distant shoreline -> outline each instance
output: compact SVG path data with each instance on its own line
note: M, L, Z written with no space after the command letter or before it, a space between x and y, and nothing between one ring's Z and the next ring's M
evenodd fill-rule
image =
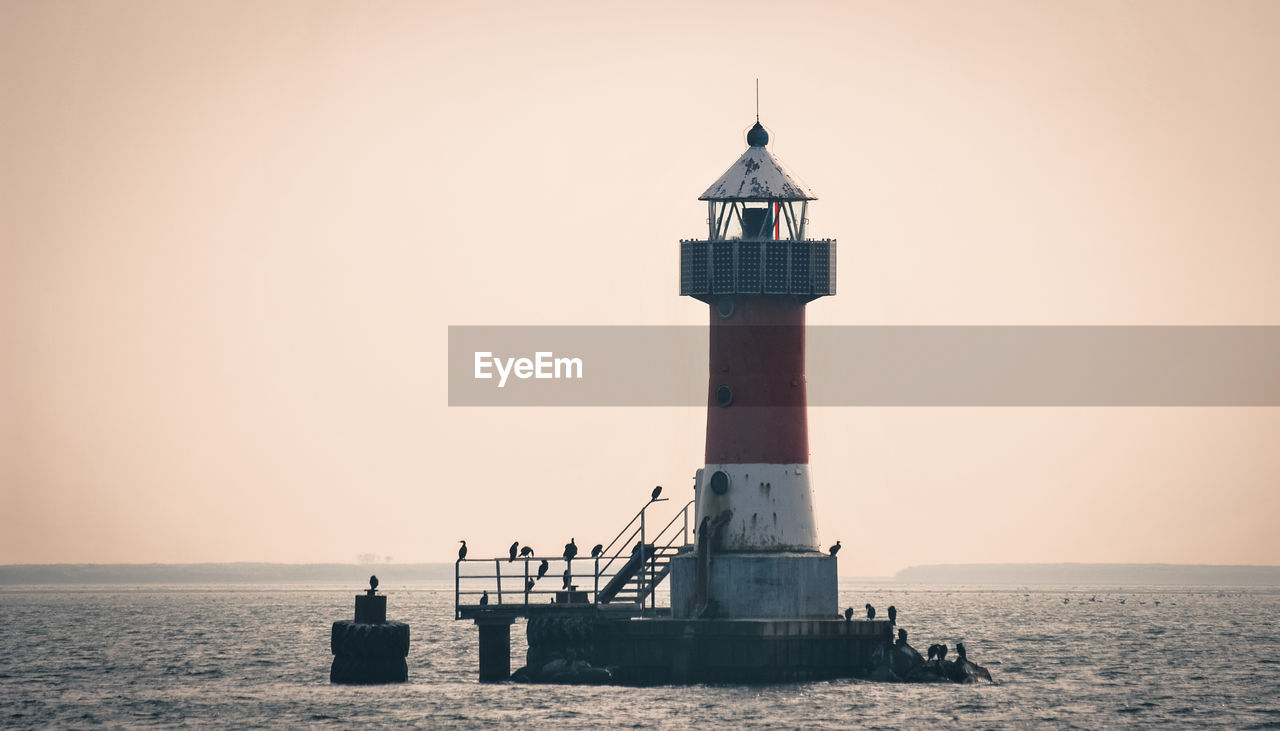
M453 585L454 563L378 564L341 564L337 563L293 564L244 562L240 563L152 564L36 564L0 565L0 586L31 585L102 585L213 584L347 584L363 587L370 574L378 574L384 585ZM909 567L890 577L840 576L841 581L895 584L1008 585L1223 586L1280 587L1280 566L1145 564L1062 564L940 564Z
M1280 586L1280 566L1236 565L1130 564L1058 563L1054 564L940 564L909 567L897 573L893 581L900 583L924 583L1007 585L1068 585L1077 584L1131 586L1161 585L1174 586Z

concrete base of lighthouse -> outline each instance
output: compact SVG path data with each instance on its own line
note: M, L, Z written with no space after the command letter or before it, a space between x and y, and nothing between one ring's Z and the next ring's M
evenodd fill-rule
M727 619L825 619L837 616L839 611L837 595L837 563L835 557L814 553L713 553L711 558L705 595L698 591L698 557L695 552L674 557L671 563L671 602L673 619L692 619L700 616Z

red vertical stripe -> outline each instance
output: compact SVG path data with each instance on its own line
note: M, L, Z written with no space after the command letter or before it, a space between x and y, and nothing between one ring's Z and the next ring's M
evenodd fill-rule
M778 240L780 233L780 222L779 218L780 210L780 203L775 203L775 223L774 240Z

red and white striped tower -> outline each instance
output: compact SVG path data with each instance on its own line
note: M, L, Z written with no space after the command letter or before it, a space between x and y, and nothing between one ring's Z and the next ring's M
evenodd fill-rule
M708 202L708 239L681 241L681 293L708 303L710 315L710 368L705 467L699 470L695 493L701 567L695 571L689 560L672 570L673 611L679 616L762 617L830 616L836 609L835 560L819 551L809 467L805 365L805 306L811 300L835 293L835 241L805 239L807 204L816 197L767 150L769 134L757 121L747 134L748 150L699 198Z

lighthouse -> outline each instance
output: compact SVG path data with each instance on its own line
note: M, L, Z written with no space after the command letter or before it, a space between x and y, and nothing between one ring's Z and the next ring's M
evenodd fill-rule
M674 618L828 618L836 611L836 559L819 550L809 455L805 366L805 312L808 302L835 293L835 240L806 238L808 204L817 197L768 150L769 132L757 121L746 134L747 150L699 197L707 203L707 238L680 241L680 294L706 303L709 320L709 367L705 461L695 478L696 548L672 561L672 609Z

